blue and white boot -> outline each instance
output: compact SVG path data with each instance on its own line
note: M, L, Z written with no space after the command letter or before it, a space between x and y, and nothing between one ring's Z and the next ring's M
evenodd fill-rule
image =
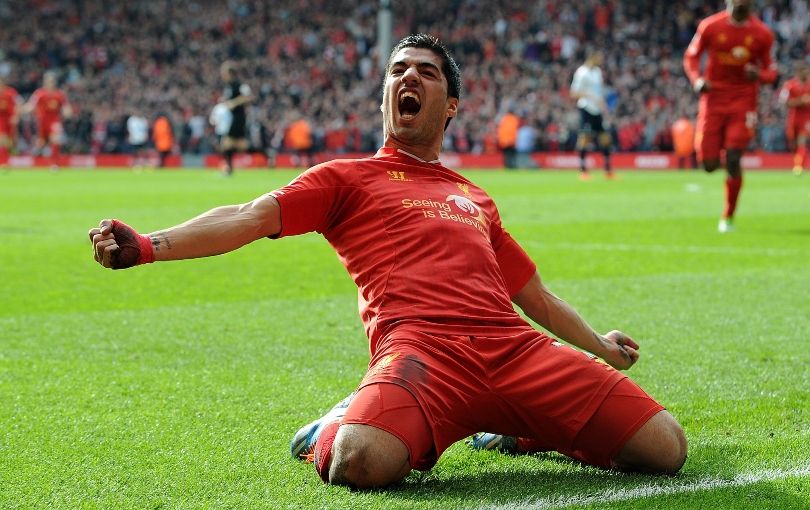
M340 420L344 415L356 392L353 392L338 403L322 417L300 428L293 437L290 446L292 457L303 460L307 460L311 457L318 439L322 431L326 425L336 420Z

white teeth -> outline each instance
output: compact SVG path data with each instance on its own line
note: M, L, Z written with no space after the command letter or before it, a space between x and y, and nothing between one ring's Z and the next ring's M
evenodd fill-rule
M418 103L416 104L421 104L418 95L413 92L408 91L401 93L400 99L400 103L403 99L408 98L412 98Z

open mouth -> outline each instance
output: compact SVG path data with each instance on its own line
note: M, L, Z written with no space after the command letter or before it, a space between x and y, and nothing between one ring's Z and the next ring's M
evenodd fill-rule
M398 106L400 117L404 120L409 120L414 118L418 114L421 109L421 102L418 95L415 93L410 91L406 91L399 94Z

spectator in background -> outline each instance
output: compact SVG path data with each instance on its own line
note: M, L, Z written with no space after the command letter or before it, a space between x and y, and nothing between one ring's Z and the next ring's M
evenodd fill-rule
M788 108L785 130L788 142L794 152L793 171L796 175L800 175L803 171L810 141L810 63L803 61L798 61L795 66L795 76L787 81L783 86L780 93L780 102Z
M531 153L534 152L536 145L536 130L529 119L524 118L521 122L517 132L516 138L515 149L517 153L517 165L521 168L532 168L537 166L531 158Z
M159 155L159 159L158 168L165 168L167 156L172 152L174 144L174 136L171 122L165 114L160 114L155 121L153 126L152 133L154 145Z
M186 127L188 137L184 148L184 152L199 154L201 151L206 130L206 118L200 114L196 114L189 117Z
M504 164L507 169L513 169L517 167L516 146L518 129L519 129L520 120L510 108L501 118L498 123L497 131L498 147L503 154L504 158Z
M267 168L275 168L276 152L272 145L272 133L268 130L264 120L264 116L259 108L254 108L248 124L248 136L250 144L250 151L260 153L265 155L267 162Z
M144 117L135 113L129 116L126 121L127 135L127 141L133 158L132 165L137 168L144 165L146 146L149 140L149 125L148 120Z
M787 150L787 141L785 137L784 128L783 124L778 120L774 112L770 111L766 111L763 115L758 127L758 140L761 149L767 152L782 152Z
M293 164L300 167L308 167L312 165L312 158L313 142L312 131L309 122L299 113L294 112L291 116L292 121L288 126L285 135L285 147L294 152Z
M587 181L589 177L586 161L587 152L589 147L595 144L601 150L604 160L604 167L606 178L611 179L615 177L611 169L610 156L612 137L606 121L607 109L604 82L601 68L604 58L603 53L598 50L589 52L584 63L575 71L569 94L575 101L580 114L580 127L577 142L577 147L580 157L580 178Z
M185 123L182 150L195 153L210 153L214 144L213 130L205 129L213 91L220 90L219 64L230 57L240 65L241 78L253 86L256 106L268 112L266 126L285 126L284 113L297 106L315 129L355 113L360 136L348 138L348 151L374 152L380 141L380 129L370 120L379 114L379 84L373 75L376 43L375 1L339 0L318 3L317 21L313 22L313 3L290 0L222 2L210 0L146 0L138 2L51 0L30 2L5 2L7 9L0 9L0 74L26 98L34 90L43 66L58 70L71 101L96 116L101 109L105 120L123 118L127 104L138 104L139 112L151 120L162 110L179 116ZM584 2L442 2L416 0L393 3L403 33L418 29L442 35L453 48L464 71L465 112L453 127L454 150L484 153L497 151L495 117L509 105L520 111L538 112L537 126L555 126L550 137L543 133L539 146L573 151L576 141L567 115L579 113L568 105L568 88L582 48L599 47L605 54L602 71L615 88L618 106L610 112L611 124L648 123L657 115L667 120L666 127L695 102L684 91L681 57L709 3L689 0L654 2L588 0ZM773 50L778 60L785 64L810 52L806 36L810 21L806 0L763 2L763 20L781 35ZM35 132L28 117L20 121L19 150L26 150ZM761 90L762 104L774 105L774 92L768 88ZM658 114L647 108L651 100L663 98ZM75 138L74 127L65 123L69 143ZM647 141L642 139L631 150L640 150ZM109 142L108 149L117 151L119 143Z
M681 169L685 168L686 162L689 161L689 168L693 169L697 167L697 159L694 147L694 125L687 117L681 117L674 122L671 128L674 152L677 159L678 168Z

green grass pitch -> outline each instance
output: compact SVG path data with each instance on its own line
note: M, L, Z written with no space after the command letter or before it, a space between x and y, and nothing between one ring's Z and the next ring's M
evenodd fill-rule
M355 288L325 241L315 234L277 241L264 240L222 257L153 265L114 273L94 263L86 233L102 217L119 217L144 232L170 226L219 204L242 202L289 182L294 171L240 172L232 179L202 171L148 172L91 171L7 171L0 180L0 508L127 509L355 508L360 509L675 508L688 509L809 508L810 494L810 175L797 178L789 173L747 173L735 234L716 234L724 176L689 172L622 172L620 181L607 182L595 171L591 182L579 182L574 172L466 172L498 201L504 224L535 259L548 286L571 303L599 330L622 329L641 343L641 360L629 373L681 421L690 441L690 456L681 474L673 478L615 474L581 466L555 454L511 457L454 445L431 472L411 474L402 484L386 490L358 492L322 484L311 466L290 459L288 441L299 426L319 416L358 384L367 363L367 345L356 310Z

